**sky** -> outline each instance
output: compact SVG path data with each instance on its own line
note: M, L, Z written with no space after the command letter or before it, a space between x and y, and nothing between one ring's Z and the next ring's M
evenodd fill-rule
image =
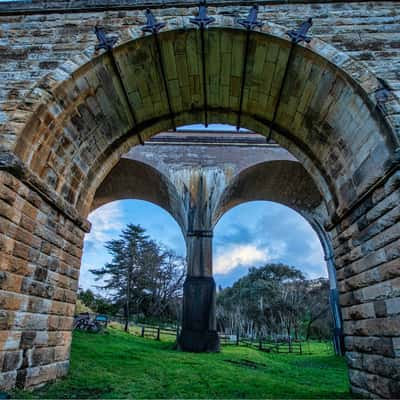
M247 273L249 267L260 266L270 262L281 262L295 267L303 271L308 278L312 279L327 275L322 249L316 234L304 218L286 206L266 201L257 201L240 205L227 212L219 221L214 231L213 248L213 267L216 284L225 287L232 285L234 281ZM174 250L179 255L186 256L184 239L181 230L170 214L154 204L139 200L123 200L106 204L90 214L89 219L92 224L92 230L85 238L82 266L79 286L85 289L90 288L97 290L94 286L99 285L99 282L95 282L89 269L99 268L111 259L104 247L107 240L116 239L124 227L129 223L140 224L152 238Z

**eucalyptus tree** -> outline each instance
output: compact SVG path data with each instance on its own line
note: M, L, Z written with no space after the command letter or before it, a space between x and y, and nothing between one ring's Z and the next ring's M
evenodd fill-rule
M314 281L307 281L301 271L293 267L282 264L268 264L258 268L250 268L248 274L238 280L230 287L219 291L217 299L217 316L219 325L234 334L238 329L242 335L251 336L255 334L263 336L276 336L298 337L306 320L310 326L325 313L328 297L326 293L320 290L320 286ZM321 298L317 300L319 294Z

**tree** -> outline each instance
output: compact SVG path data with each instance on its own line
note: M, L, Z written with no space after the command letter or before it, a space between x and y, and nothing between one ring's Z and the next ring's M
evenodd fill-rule
M164 315L166 310L171 311L174 307L173 303L181 296L185 271L185 264L182 258L177 256L171 251L160 245L146 235L145 230L138 225L129 224L122 232L119 239L112 240L106 243L106 247L112 258L111 262L107 263L99 270L90 270L96 276L96 280L103 279L103 285L99 287L108 293L112 302L123 310L125 322L125 330L128 330L129 321L133 312L142 313L147 316L160 317Z
M313 281L309 281L307 296L307 302L306 300L307 307L305 315L306 335L306 340L308 340L313 333L319 337L325 336L329 335L332 329L332 318L330 310L331 310L329 302L329 280L321 278Z
M106 264L99 270L90 270L96 276L96 280L104 278L104 285L100 288L111 293L111 297L113 301L124 309L125 323L125 329L127 332L132 303L134 300L134 294L138 289L140 281L139 271L143 262L145 249L148 250L149 244L149 238L145 234L145 230L139 226L130 224L122 232L119 239L110 241L105 244L108 251L112 256L112 261Z
M85 290L84 290L80 288L78 290L78 299L87 307L91 309L94 309L95 307L95 295L93 291L89 289Z
M107 298L101 296L100 294L96 293L89 289L84 290L80 288L78 291L78 301L81 303L79 307L77 302L76 313L83 312L90 312L104 314L113 314L116 312L115 307Z
M328 295L324 288L329 286L325 279L317 281L322 283L317 285L315 281L307 281L300 270L283 264L268 264L259 268L250 268L248 274L234 283L232 287L220 290L217 297L217 318L219 327L233 334L239 330L242 335L251 336L255 335L275 337L284 336L290 339L293 335L297 340L305 324L308 336L310 328L318 321L325 327L327 322L321 319L326 313L329 308L328 303ZM328 327L324 332L330 332Z

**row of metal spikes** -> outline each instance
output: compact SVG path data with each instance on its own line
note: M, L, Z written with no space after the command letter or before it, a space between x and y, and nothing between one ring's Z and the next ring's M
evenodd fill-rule
M159 63L159 67L168 105L169 113L173 130L176 131L176 125L165 70L165 65L158 36L159 31L166 26L166 23L157 21L150 9L146 9L146 24L140 29L145 33L149 33L153 35ZM243 57L243 64L239 105L236 128L239 131L241 127L241 122L244 90L245 86L247 69L250 38L250 33L256 28L261 28L264 23L258 19L258 6L254 5L250 10L247 18L240 18L235 21L246 29L246 38ZM190 22L198 26L200 31L201 40L202 72L204 108L204 126L208 127L207 75L205 58L205 43L204 32L207 26L215 22L215 18L208 16L206 1L201 1L199 7L198 16L190 18ZM291 64L293 49L295 45L303 41L308 43L312 40L307 34L312 25L312 19L310 18L301 24L298 29L286 32L290 38L292 43L278 94L278 98L275 106L272 120L270 122L268 141L271 140L272 132L275 122L284 86L286 81L289 68ZM95 33L99 42L96 46L96 50L103 49L110 53L113 66L122 88L135 125L137 125L136 120L135 113L132 106L129 101L128 94L123 82L113 55L112 49L118 40L118 37L106 34L103 28L96 26ZM138 133L141 144L143 144L143 140Z

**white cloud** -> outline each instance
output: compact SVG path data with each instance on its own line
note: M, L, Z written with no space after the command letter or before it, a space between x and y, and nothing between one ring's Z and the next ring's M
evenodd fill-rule
M318 238L315 238L312 240L307 241L308 247L309 247L309 251L307 256L305 260L308 264L315 265L321 265L321 260L324 260L324 255L322 247Z
M259 249L254 245L251 244L247 245L237 245L226 248L217 255L215 259L214 266L214 273L219 274L226 274L239 266L253 266L253 265L269 261L272 258L269 253L268 249Z
M100 244L101 246L107 241L116 237L115 232L119 232L124 226L123 219L124 218L123 211L119 203L115 202L104 205L89 215L89 219L92 224L91 232L85 237L85 241L96 245Z
M87 289L89 288L93 290L93 285L97 284L96 283L94 277L94 276L89 270L89 269L93 269L95 267L93 265L89 265L85 263L82 263L80 272L79 283L79 287L84 288L82 289Z
M117 238L121 230L124 226L124 214L122 206L120 202L113 202L105 205L99 208L89 215L89 219L92 224L91 232L85 236L85 243L80 274L79 285L80 287L93 289L93 285L99 284L99 282L95 282L94 277L89 270L99 268L109 261L110 257L104 247L105 243L110 240Z
M304 258L303 262L307 269L306 274L309 279L315 279L321 277L327 277L327 270L326 263L324 259L324 255L322 247L318 238L316 236L315 238L307 241L308 247L308 252Z
M81 266L79 282L79 286L83 288L89 288L93 289L93 285L101 284L101 282L95 282L94 275L88 270L101 268L106 262L110 261L110 256L105 249L104 245L107 241L118 238L121 230L125 225L124 220L125 215L122 206L120 202L109 203L99 208L89 215L89 219L92 224L91 232L85 236L84 248Z

